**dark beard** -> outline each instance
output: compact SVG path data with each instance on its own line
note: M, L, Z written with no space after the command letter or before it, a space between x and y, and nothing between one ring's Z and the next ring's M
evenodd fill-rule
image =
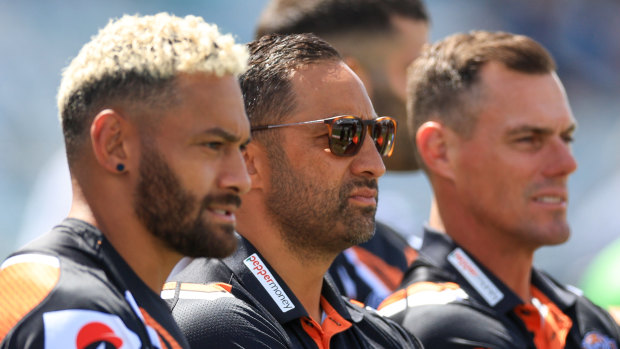
M294 172L288 161L285 153L281 150L276 150L277 146L271 146L269 158L272 170L271 185L271 190L266 199L267 210L280 226L282 237L290 249L307 259L332 258L346 248L369 240L374 235L374 225L375 207L357 207L350 205L348 198L353 189L360 187L378 188L376 179L359 178L350 180L339 188L325 188L324 183L319 179L313 182L304 174Z
M154 146L143 145L143 155L141 159L139 169L140 177L134 194L135 198L134 210L139 218L150 232L164 242L172 249L186 256L195 257L206 257L221 258L230 255L236 247L236 239L233 225L218 225L205 222L203 216L211 203L218 202L239 205L241 201L238 195L233 194L213 195L207 195L201 201L183 188L178 178L160 154L156 151Z

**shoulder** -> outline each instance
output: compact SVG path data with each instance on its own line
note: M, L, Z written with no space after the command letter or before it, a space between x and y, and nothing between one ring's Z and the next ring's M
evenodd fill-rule
M581 338L582 343L594 344L598 344L606 342L614 342L615 348L620 342L620 328L612 315L586 297L581 290L573 286L560 283L551 276L543 271L537 269L535 275L542 280L547 289L551 289L555 297L564 301L567 305L563 311L567 315L573 320L573 327L570 331L575 332L575 337Z
M168 278L168 281L175 282L202 284L206 284L222 282L228 282L233 277L233 273L225 263L221 259L211 258L195 258L190 260L185 260L186 264L183 268L181 268Z
M0 290L3 294L0 298L0 305L3 315L0 319L0 342L14 329L14 327L36 307L47 298L59 282L60 276L60 260L55 256L37 253L24 253L9 257L0 267Z
M344 299L350 312L353 316L353 320L357 317L355 314L361 315L362 320L357 322L355 326L366 339L369 342L375 345L372 347L395 348L422 348L422 344L401 326L392 320L379 314L374 308L366 307L360 302Z
M561 287L564 291L573 293L576 297L575 304L573 310L568 310L570 316L578 321L580 330L586 337L592 333L606 335L613 339L620 344L620 329L617 318L611 313L593 302L583 294L581 290L575 287L571 286L562 285L553 280L557 287ZM590 333L583 333L582 329L589 331Z
M180 328L187 338L191 347L224 347L247 348L283 348L287 347L285 338L275 323L268 315L248 302L235 296L231 292L232 286L224 283L201 284L197 283L180 283L175 282L167 284L163 292L170 291L168 295L161 294L168 301L171 306L173 316Z
M95 272L91 273L83 272L69 260L49 254L31 252L14 255L5 261L0 269L0 308L2 312L0 319L0 340L9 347L22 347L27 343L35 347L46 345L56 347L68 347L75 346L74 340L85 345L104 341L98 336L108 332L106 339L123 341L127 343L140 343L138 336L127 327L119 314L126 312L122 300L114 301L121 296L114 296Z
M408 331L416 336L426 347L457 348L484 347L519 348L518 339L513 337L510 330L492 314L492 310L472 302L467 294L458 284L450 282L416 282L398 291L388 298L381 304L379 312L400 324ZM528 346L522 342L522 347Z
M580 296L577 300L575 306L575 313L570 315L579 322L579 330L581 331L584 341L593 338L606 338L606 340L614 339L615 343L620 344L620 328L614 317L608 312L592 302L584 296Z

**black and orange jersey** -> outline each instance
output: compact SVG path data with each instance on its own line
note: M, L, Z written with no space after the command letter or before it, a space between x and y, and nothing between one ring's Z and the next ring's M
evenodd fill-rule
M381 304L379 312L392 318L418 337L426 347L437 348L576 348L618 348L620 330L608 313L593 304L579 293L577 289L561 285L544 273L534 268L531 279L532 301L525 303L476 259L452 241L448 235L434 232L426 231L418 259L412 265L406 275L401 288Z
M394 230L382 223L377 222L374 236L369 241L352 247L342 252L335 260L328 271L342 294L350 298L358 300L369 306L375 308L388 296L398 288L408 267L417 256L417 252L409 245L407 241Z
M342 297L328 276L324 279L321 300L324 317L321 323L314 321L278 274L247 240L241 237L238 249L233 255L222 260L212 259L196 259L167 282L161 296L171 304L173 316L188 339L191 347L200 348L320 348L416 348L420 347L403 329L392 321L379 315L376 311L351 302Z
M80 220L66 219L50 232L7 258L0 268L0 348L159 348L189 348L188 344L173 319L167 306L158 295L145 285L120 256L98 229Z

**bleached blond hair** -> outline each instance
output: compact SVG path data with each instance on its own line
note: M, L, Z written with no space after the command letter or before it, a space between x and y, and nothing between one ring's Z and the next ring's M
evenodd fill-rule
M134 105L166 107L175 103L174 78L183 73L191 74L200 73L213 74L220 77L227 75L238 76L246 70L248 55L246 47L236 43L230 34L222 35L216 25L208 24L200 17L190 15L182 18L165 13L150 16L126 15L119 19L111 21L84 46L63 72L57 100L70 163L72 154L80 143L99 109L111 103L124 103Z

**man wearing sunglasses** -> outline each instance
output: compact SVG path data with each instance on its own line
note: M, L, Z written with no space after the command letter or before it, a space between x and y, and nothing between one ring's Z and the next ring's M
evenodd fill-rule
M253 136L244 156L253 184L237 214L240 246L234 255L223 260L196 259L163 288L162 297L169 300L175 318L193 347L248 348L412 348L419 346L398 325L370 310L344 299L325 272L341 251L373 236L378 179L385 171L381 156L390 156L397 124L390 117L377 117L361 82L331 46L314 35L266 36L249 44L251 53L249 69L240 79Z
M270 0L261 15L256 30L257 37L267 34L287 34L311 32L329 42L343 55L343 59L362 80L378 115L391 115L403 126L406 117L405 98L406 67L418 56L428 36L429 19L424 3L420 0ZM396 139L398 146L390 158L383 158L388 173L379 180L379 193L376 232L371 240L343 251L331 266L330 273L343 294L375 307L398 287L407 268L416 256L414 248L420 240L423 223L428 219L431 200L431 191L427 180L418 167L412 146L415 140L404 127L400 127Z

